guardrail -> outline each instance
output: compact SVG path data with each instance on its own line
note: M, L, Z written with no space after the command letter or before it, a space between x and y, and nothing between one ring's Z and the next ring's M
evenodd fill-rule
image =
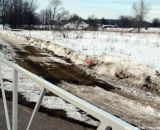
M43 87L43 90L36 105L30 120L28 126L26 130L30 130L33 124L33 122L37 113L39 109L46 91L47 90L48 90L55 94L66 101L74 105L78 108L91 115L100 121L101 124L100 125L97 129L98 130L139 130L139 129L114 116L109 113L106 112L93 105L92 105L85 101L79 98L60 88L54 85L32 73L24 69L16 64L6 60L2 58L0 58L0 63L3 64L4 64L10 67L14 70L14 74L13 81L14 79L13 86L13 99L12 122L12 127L11 129L11 124L9 118L8 110L7 106L7 102L5 92L2 75L2 69L0 69L0 79L1 89L2 93L6 119L7 125L8 130L18 130L18 73L20 73L26 77L39 85Z

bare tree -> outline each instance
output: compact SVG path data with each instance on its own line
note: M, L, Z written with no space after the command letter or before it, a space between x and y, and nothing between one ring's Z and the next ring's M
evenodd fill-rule
M121 15L119 19L120 21L120 27L127 28L134 27L135 25L135 18L134 18L131 16L126 16L122 15L122 17Z
M7 24L9 24L12 28L16 28L29 27L29 28L33 25L35 25L36 20L37 22L36 12L37 6L38 8L36 1L34 0L11 0L9 3L8 7L6 11L6 16Z
M35 0L24 0L22 4L23 4L22 7L22 22L23 24L28 26L28 28L31 28L32 25L34 25L37 19L36 18L36 11L38 7L37 1Z
M46 20L45 16L46 18L45 11L46 10L41 10L39 16L40 20L42 25L45 26L45 18Z
M76 24L76 28L74 29L78 30L80 24L82 23L83 19L79 16L76 14L74 14L70 17L69 21L75 23Z
M67 20L69 16L69 12L63 8L62 8L60 12L58 14L57 12L56 18L57 22L61 22L63 20Z
M41 23L46 30L48 27L48 25L50 25L51 18L49 9L44 9L40 11L40 16L39 16Z
M58 14L61 12L62 8L61 5L62 7L62 1L60 0L51 0L50 3L49 8L50 20L51 30L53 27L53 23L56 23L54 22L58 19L56 19Z
M57 24L56 28L60 31L61 31L62 34L64 38L66 38L68 34L65 30L64 32L64 26L65 22L63 21L68 20L69 14L69 12L63 8L64 9L60 10L62 11L57 14Z
M144 21L146 17L149 12L150 8L149 10L149 3L146 2L146 0L139 0L139 2L135 3L133 3L133 9L136 20L136 25L138 29L139 34L141 29L141 28L143 25Z
M8 7L9 1L7 0L0 0L0 16L2 20L3 27L4 29L4 27L6 23L5 24L6 20L5 18L6 16L6 11Z
M61 29L63 24L63 21L67 19L69 14L70 13L63 8L61 0L51 0L48 7L49 8L45 8L47 9L41 11L40 16L40 20L43 25L45 25L45 29L48 25L49 28L47 28L53 30L53 26L54 24L54 28L59 29Z
M91 30L97 30L98 28L97 18L93 15L92 15L88 17L87 22L89 25Z

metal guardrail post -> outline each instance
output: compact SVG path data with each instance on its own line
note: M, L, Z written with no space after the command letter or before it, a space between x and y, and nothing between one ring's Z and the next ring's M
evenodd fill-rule
M0 86L2 93L3 102L4 106L5 116L7 125L7 129L10 130L11 130L11 126L9 118L9 114L7 104L6 96L4 88L3 80L2 76L1 67L0 65Z
M39 99L38 99L37 103L33 112L30 120L26 130L30 130L32 127L34 120L35 119L41 104L45 95L46 90L45 87L42 91L42 92Z
M12 110L13 114L12 112L12 130L18 130L18 71L16 70L14 70L14 79L13 94L13 104L12 108L13 106Z

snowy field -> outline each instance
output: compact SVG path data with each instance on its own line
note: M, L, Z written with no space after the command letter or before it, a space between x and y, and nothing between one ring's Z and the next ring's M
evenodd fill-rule
M58 44L64 47L72 49L76 51L82 52L82 53L94 56L97 55L107 55L120 57L128 59L132 59L142 64L148 65L148 66L159 70L160 68L160 54L159 56L160 48L160 33L152 33L154 29L151 29L150 33L139 33L141 34L134 33L114 32L96 31L98 32L91 31L93 32L85 31L67 31L63 32L39 31L27 31L11 32L12 34L30 37L40 39L46 41L50 41L54 43ZM155 29L155 32L160 32L159 29Z

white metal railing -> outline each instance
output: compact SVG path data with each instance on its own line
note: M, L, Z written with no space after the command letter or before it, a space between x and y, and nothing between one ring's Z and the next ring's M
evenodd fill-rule
M18 73L20 73L27 77L27 78L32 80L34 82L43 87L43 90L37 103L34 110L30 120L28 126L26 130L30 130L33 124L33 122L41 104L46 90L48 90L55 94L61 98L74 105L80 109L91 115L100 121L101 124L100 125L97 129L98 130L139 130L139 129L114 116L100 109L93 105L92 105L85 101L79 98L60 88L37 76L26 70L16 64L6 60L2 58L0 58L0 62L10 67L14 70L14 75L13 80L14 78L13 87L13 101L12 120L12 129L10 123L8 111L7 107L7 103L5 93L3 82L3 80L1 70L0 71L0 79L1 89L2 93L6 119L7 125L8 130L18 130Z

